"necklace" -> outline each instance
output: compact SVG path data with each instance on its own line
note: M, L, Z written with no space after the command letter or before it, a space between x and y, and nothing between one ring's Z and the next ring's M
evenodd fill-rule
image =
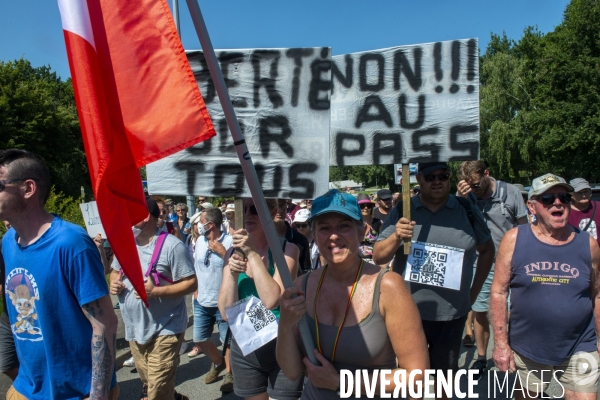
M341 323L338 328L332 352L331 361L332 363L334 361L336 352L339 339L347 314L351 301L355 293L358 282L363 266L364 260L361 259L360 263L351 292L349 296L344 315L343 319ZM315 297L314 306L314 314L317 343L318 350L323 354L321 346L319 328L317 310L317 305L320 291L327 269L326 265L320 278Z

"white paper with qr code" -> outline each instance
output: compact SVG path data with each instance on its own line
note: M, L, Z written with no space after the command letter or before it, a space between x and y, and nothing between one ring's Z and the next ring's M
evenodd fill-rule
M404 277L406 281L435 286L456 290L460 290L464 253L463 249L415 241L411 246L411 253L408 257L407 264Z
M252 352L266 344L277 337L278 323L276 316L268 309L263 304L260 300L254 296L250 296L233 304L226 309L230 329L244 356Z

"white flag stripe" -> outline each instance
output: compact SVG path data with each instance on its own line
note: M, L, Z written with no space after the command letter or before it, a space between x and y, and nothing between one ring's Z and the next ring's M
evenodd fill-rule
M60 11L63 29L83 37L87 41L95 48L95 44L88 9L87 0L58 0L58 3Z

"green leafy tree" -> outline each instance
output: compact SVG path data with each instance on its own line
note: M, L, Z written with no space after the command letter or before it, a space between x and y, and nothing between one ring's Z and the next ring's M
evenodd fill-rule
M0 61L0 149L19 148L34 152L42 157L50 169L52 181L58 191L75 198L79 196L81 186L86 187L86 192L91 193L88 172L71 80L63 81L47 66L34 68L25 58L13 61L5 62Z
M516 42L494 34L481 60L481 155L490 165L495 176L504 179L520 180L526 184L527 179L550 171L566 178L581 176L593 181L597 180L600 167L600 54L600 2L596 0L572 0L565 10L563 22L545 36L532 27L525 29L523 37Z

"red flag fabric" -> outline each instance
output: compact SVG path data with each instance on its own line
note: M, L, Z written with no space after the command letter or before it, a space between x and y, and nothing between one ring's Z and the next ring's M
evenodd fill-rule
M125 274L147 305L143 275L131 227L148 216L139 168L147 164L203 141L215 135L214 129L175 28L166 0L58 0L78 112L94 192L101 220L109 242Z

